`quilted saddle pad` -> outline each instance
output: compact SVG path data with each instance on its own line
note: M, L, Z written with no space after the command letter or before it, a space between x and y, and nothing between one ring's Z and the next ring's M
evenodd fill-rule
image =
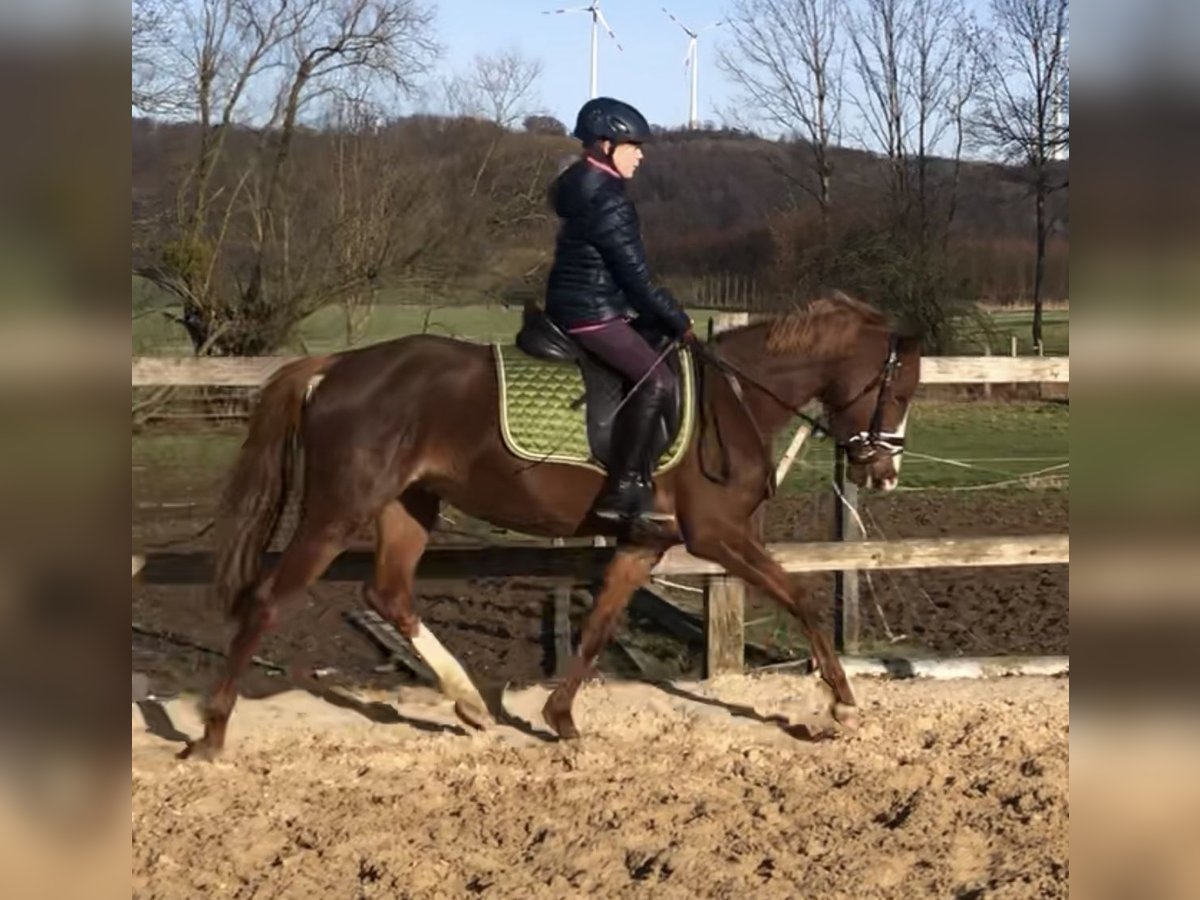
M607 471L592 449L588 432L588 411L585 404L573 405L586 389L581 369L577 362L557 362L538 359L509 344L493 344L499 387L499 413L503 439L510 452L523 459L577 465L602 473ZM682 460L695 429L696 412L693 363L689 353L679 353L680 414L678 434L658 459L654 474L670 470Z

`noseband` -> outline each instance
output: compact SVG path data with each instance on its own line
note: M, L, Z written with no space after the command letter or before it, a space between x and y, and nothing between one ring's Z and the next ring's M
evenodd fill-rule
M903 452L905 439L902 433L882 430L882 422L885 399L896 371L900 366L898 347L898 338L894 333L889 336L889 350L882 371L854 398L834 412L841 411L855 402L878 383L879 387L874 411L867 431L859 432L838 445L854 463L866 464L882 454L892 458Z

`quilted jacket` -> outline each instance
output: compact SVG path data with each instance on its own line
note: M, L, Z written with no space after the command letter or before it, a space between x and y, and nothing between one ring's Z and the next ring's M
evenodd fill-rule
M624 178L606 165L586 157L568 167L553 184L552 201L561 220L554 263L550 271L545 307L547 315L560 327L568 329L634 313L655 320L664 331L680 337L689 327L689 319L669 293L651 284L636 210L626 194Z

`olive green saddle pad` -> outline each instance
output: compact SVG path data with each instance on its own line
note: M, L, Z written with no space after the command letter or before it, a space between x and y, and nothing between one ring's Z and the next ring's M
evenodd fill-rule
M604 452L594 453L589 431L604 445L608 444L605 426L597 417L610 416L615 403L620 401L620 382L615 374L592 372L589 381L593 393L589 393L589 404L576 403L586 388L581 368L577 362L557 362L542 360L526 354L514 345L493 344L499 387L499 412L503 439L510 452L525 460L573 464L605 473ZM680 403L678 432L658 458L655 474L671 469L682 460L695 429L696 416L693 362L690 353L678 353Z

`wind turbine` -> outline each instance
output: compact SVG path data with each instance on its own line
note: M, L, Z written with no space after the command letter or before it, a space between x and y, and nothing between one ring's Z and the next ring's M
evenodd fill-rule
M591 14L592 23L591 34L590 83L590 98L594 99L597 95L597 56L598 26L603 26L616 45L618 50L624 51L600 8L600 0L592 0L591 4L587 6L557 9L542 12L547 15L580 12L587 12Z
M1057 40L1057 53L1060 72L1053 89L1052 104L1056 145L1051 152L1051 158L1058 161L1068 158L1067 146L1062 142L1066 129L1066 116L1067 100L1066 96L1069 72L1069 43L1060 35Z
M689 127L693 129L699 126L698 111L698 36L706 31L724 24L723 21L714 22L696 31L686 26L663 6L662 11L685 32L689 38L687 51L684 60L685 67L690 65L691 69L690 103L689 108Z

